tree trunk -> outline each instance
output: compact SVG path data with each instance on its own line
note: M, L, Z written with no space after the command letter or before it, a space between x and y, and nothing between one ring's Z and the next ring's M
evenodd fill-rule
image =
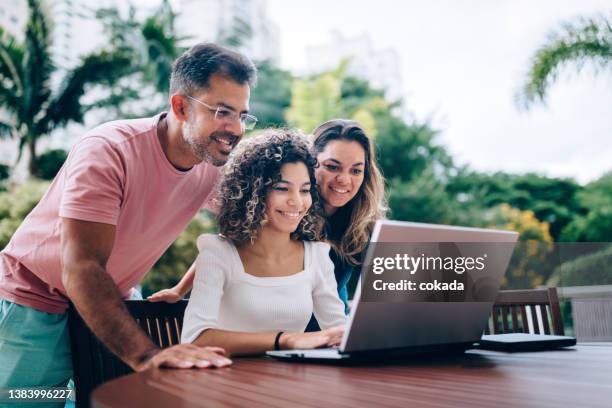
M36 137L30 134L28 138L28 150L30 155L29 160L29 173L33 176L37 174L38 168L38 159L36 153Z

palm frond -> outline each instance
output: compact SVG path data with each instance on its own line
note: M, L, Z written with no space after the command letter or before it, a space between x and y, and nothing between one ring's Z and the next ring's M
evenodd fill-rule
M19 105L18 100L23 93L22 70L24 54L23 47L20 47L13 36L6 32L0 26L0 104L13 111Z
M604 69L612 64L612 17L609 19L603 16L589 18L581 18L574 22L568 22L562 25L560 31L551 33L546 43L534 54L526 80L516 96L516 102L522 107L527 108L535 101L544 102L548 89L557 79L561 70L570 64L574 65L576 72L580 73L587 61L592 62L596 68Z
M22 99L17 95L15 87L11 86L7 86L7 84L0 81L0 107L6 111L10 112L14 114L18 114L22 109L21 105Z
M26 145L28 141L28 138L24 136L25 137L20 137L19 142L17 153L17 157L16 157L14 165L16 166L20 161L23 153L23 150Z
M38 0L28 0L30 15L26 28L25 45L26 51L23 63L24 71L24 110L23 115L27 118L33 118L40 112L43 105L47 103L51 94L51 90L49 84L51 74L54 69L49 48L49 33L47 21L40 4Z
M62 126L71 121L82 122L84 113L80 101L88 84L101 84L112 85L120 78L131 73L131 61L128 56L105 51L87 56L83 59L80 65L69 73L64 81L64 85L50 104L45 117L40 123L41 128L45 127L49 129L56 126Z
M0 122L0 139L3 138L12 138L16 135L16 130L12 124L4 122Z
M171 73L172 62L185 50L178 46L179 38L173 35L172 24L172 20L170 17L163 20L156 17L150 17L144 23L142 27L142 35L146 43L148 61L145 63L146 73L146 80L153 82L159 92L166 93L169 88L169 81Z

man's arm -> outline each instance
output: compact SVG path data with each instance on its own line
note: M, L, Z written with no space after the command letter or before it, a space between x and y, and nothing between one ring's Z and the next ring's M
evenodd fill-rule
M229 365L231 361L222 356L223 350L216 347L203 348L192 345L179 345L160 350L139 327L128 311L115 284L105 268L113 247L116 229L113 225L62 218L61 250L62 282L69 297L86 323L103 343L115 354L136 371L141 371L151 367L166 366L178 368L221 366Z

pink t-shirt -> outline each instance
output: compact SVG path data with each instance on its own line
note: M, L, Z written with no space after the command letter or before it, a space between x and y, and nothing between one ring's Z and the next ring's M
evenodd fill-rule
M157 136L157 124L163 114L150 118L109 122L91 130L73 147L66 162L39 203L25 219L8 244L0 253L0 297L16 303L50 313L63 313L69 304L61 279L60 254L61 217L116 225L115 241L106 269L123 295L127 297L132 287L137 284L189 223L200 208L205 207L213 197L219 169L211 165L202 163L183 173L173 167L164 154Z

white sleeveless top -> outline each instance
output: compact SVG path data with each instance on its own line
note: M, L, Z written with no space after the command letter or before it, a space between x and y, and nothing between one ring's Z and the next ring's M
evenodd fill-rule
M292 275L280 277L256 277L245 272L237 250L233 243L217 235L205 234L198 238L197 243L200 253L196 261L196 273L190 299L185 314L181 339L181 343L191 343L205 330L211 328L244 332L272 332L277 331L304 332L313 312L322 330L345 323L344 305L338 296L333 264L329 257L329 243L304 241L304 270Z

